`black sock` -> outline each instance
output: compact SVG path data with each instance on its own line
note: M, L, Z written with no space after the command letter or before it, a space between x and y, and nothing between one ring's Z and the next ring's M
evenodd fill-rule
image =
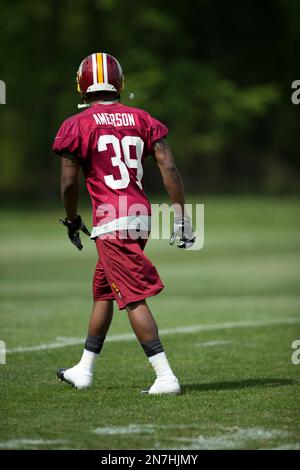
M104 340L105 340L105 336L89 336L91 335L87 336L85 344L85 349L92 352L99 354L100 353L103 346Z
M141 343L141 345L144 350L144 351L148 358L164 351L163 347L159 339L155 339L157 340L148 341L150 342Z

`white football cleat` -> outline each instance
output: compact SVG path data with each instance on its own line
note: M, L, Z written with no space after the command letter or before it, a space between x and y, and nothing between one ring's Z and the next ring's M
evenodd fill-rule
M148 393L149 395L164 394L179 394L181 391L180 385L178 379L174 376L170 376L172 377L164 378L157 378L154 383L149 390L142 392L144 393Z
M62 381L64 381L72 385L78 389L83 389L91 387L93 379L93 374L81 368L77 365L67 370L61 369L57 369L57 377Z

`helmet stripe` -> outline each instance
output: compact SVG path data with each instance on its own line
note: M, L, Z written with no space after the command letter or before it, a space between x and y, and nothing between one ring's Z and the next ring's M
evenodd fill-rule
M108 83L108 78L107 61L107 54L103 53L102 56L103 54L103 73L104 83Z
M97 78L98 78L97 82L99 83L103 83L103 68L102 55L101 53L97 53L97 68L98 74Z
M78 72L78 73L81 78L82 72L83 62L85 61L82 61L79 67Z
M94 52L92 55L92 59L93 75L93 84L96 84L97 82L97 64L96 55Z

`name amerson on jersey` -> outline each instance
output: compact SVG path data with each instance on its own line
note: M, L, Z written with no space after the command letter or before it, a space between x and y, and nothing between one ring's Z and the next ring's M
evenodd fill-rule
M108 125L112 125L116 127L127 126L135 126L135 122L134 115L130 113L116 113L112 114L108 113L94 113L93 116L95 120L95 122L99 125L103 124Z

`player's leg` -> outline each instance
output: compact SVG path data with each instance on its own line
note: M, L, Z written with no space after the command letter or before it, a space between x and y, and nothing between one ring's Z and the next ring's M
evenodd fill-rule
M57 374L59 378L70 383L71 384L80 389L90 387L92 384L94 369L96 361L99 356L102 349L105 338L111 323L113 312L113 300L99 300L94 302L89 324L88 332L83 353L81 359L78 364L71 368L66 370L62 369L58 370Z
M105 337L109 329L112 320L113 312L113 304L112 300L95 300L93 308L91 313L88 330L88 337L99 337L99 341L104 336Z
M131 303L126 306L130 322L135 334L150 362L156 374L156 379L153 385L147 392L151 394L180 393L180 385L170 366L159 337L157 325L155 320L145 300Z
M98 259L94 273L93 284L93 293L94 303L89 323L88 332L82 357L77 365L67 370L60 369L56 372L59 378L68 382L78 388L85 388L92 385L93 374L96 361L100 354L106 335L111 323L113 312L113 301L114 297L109 283L107 279L100 259Z

